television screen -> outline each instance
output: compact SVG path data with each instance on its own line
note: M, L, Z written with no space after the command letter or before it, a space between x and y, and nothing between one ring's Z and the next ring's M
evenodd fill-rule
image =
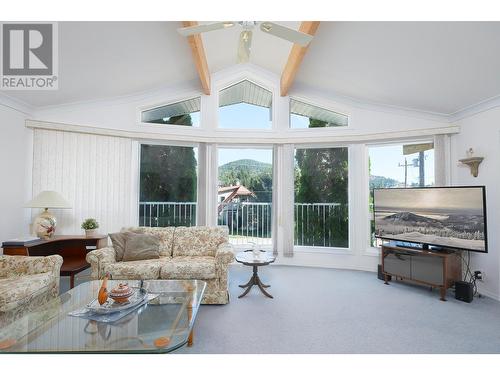
M475 187L402 188L374 189L374 204L375 234L377 238L414 243L483 252L487 252L486 211L485 206L485 186Z

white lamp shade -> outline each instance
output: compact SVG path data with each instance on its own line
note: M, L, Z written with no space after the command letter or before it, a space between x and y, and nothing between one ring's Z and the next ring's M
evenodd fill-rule
M42 191L33 199L25 205L25 207L34 208L50 208L67 209L71 208L71 204L63 197L58 193L54 191Z

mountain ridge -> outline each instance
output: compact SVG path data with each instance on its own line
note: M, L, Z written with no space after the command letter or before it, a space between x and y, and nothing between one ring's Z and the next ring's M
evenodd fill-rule
M272 168L272 164L259 161L251 159L241 159L233 161L224 164L219 167L219 170L222 172L230 170L245 168L246 169L251 169L264 172L268 171Z

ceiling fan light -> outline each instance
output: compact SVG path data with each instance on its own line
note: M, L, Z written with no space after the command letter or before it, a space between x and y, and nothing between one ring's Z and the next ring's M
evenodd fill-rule
M252 39L253 34L251 30L245 30L240 33L240 38L238 46L238 50L237 57L238 63L245 63L249 61Z

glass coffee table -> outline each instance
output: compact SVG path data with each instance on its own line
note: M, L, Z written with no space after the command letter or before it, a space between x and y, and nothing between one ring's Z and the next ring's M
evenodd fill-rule
M114 322L107 323L67 314L82 309L97 296L102 281L91 281L81 284L36 310L25 315L0 329L0 353L163 353L170 352L186 344L192 345L193 337L193 327L206 285L202 280L153 280L141 282L143 286L153 298L143 305ZM119 283L127 282L131 288L138 288L142 285L140 280L125 281L121 280L109 280L107 286L110 291Z
M265 289L270 287L270 285L263 284L258 275L258 267L268 265L272 263L276 260L276 256L269 252L264 251L260 250L258 254L254 254L252 250L248 250L237 253L235 257L236 261L245 265L253 267L253 273L250 279L247 283L243 285L238 286L242 288L246 288L245 291L237 298L241 298L248 294L254 285L258 286L258 287L264 295L270 298L274 297Z

